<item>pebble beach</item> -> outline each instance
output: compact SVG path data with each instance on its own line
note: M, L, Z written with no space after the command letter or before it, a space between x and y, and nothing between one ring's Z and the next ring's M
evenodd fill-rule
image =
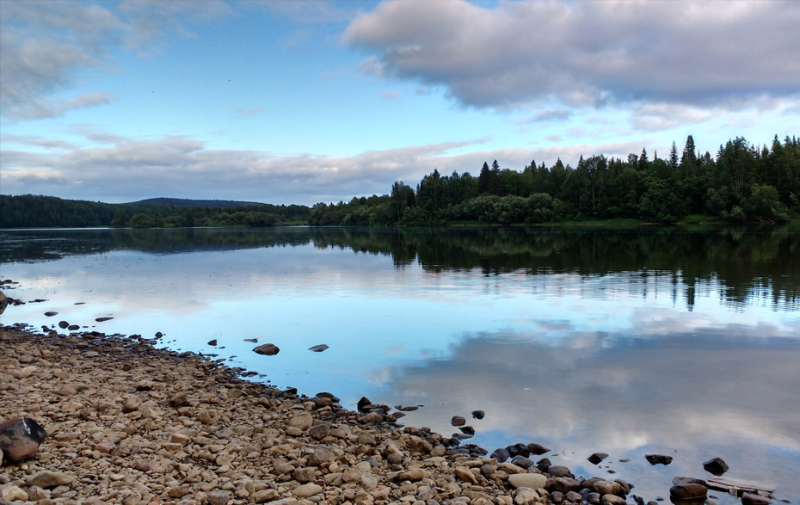
M32 457L12 464L7 458L0 473L0 498L9 503L154 505L159 504L196 504L227 505L256 503L289 504L528 505L536 503L625 503L632 486L626 482L573 476L565 467L544 468L523 457L507 463L453 449L446 438L425 428L400 426L383 406L368 406L360 412L345 409L333 393L321 392L312 398L250 381L201 355L157 349L154 341L139 337L108 336L97 332L41 334L17 325L0 327L0 421L31 417L47 431L47 437Z

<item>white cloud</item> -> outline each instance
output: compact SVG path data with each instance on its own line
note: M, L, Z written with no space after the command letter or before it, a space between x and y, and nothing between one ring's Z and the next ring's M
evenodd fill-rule
M571 107L602 106L612 103L675 103L698 107L713 107L756 96L796 99L800 83L800 62L795 53L800 44L800 3L731 1L719 2L663 2L610 0L601 2L502 2L486 7L459 0L416 2L385 1L372 11L356 17L343 36L348 45L372 53L361 66L374 74L415 81L425 86L442 85L457 102L474 107L516 108L555 99Z
M6 1L0 11L0 109L4 118L13 121L58 117L69 111L108 103L115 98L111 92L95 91L68 98L58 95L75 87L81 73L86 70L113 70L114 52L122 48L146 51L155 49L154 43L165 31L174 30L191 36L185 25L226 15L230 10L225 4L213 1L195 2L159 2L147 1L125 2L118 5L116 11L108 8L109 4L86 4L73 1L37 2Z

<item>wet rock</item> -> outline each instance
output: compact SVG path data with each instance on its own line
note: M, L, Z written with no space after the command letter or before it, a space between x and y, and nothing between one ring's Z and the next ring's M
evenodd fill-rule
M69 323L66 321L60 321L58 324L59 328L63 329L67 329L69 327Z
M309 350L313 351L314 352L322 352L328 349L329 347L328 345L324 344L319 344L321 345L316 345L309 348Z
M499 448L492 452L490 457L495 459L499 462L504 462L508 460L510 456L509 452L504 448Z
M547 482L547 478L543 475L534 473L522 473L520 474L513 474L508 477L508 482L515 488L525 487L533 489L538 489L543 488Z
M571 471L568 467L562 466L550 466L547 470L548 473L554 477L574 477Z
M362 397L357 403L357 408L358 410L363 412L364 411L366 406L371 404L370 400L366 397Z
M482 410L475 410L474 412L473 410L471 414L474 419L482 420L485 416L485 412Z
M603 495L601 501L602 505L624 505L627 503L625 499L619 496L611 494Z
M673 458L671 456L654 454L645 455L646 460L652 465L660 464L664 465L668 465L672 462Z
M52 317L59 314L57 313L59 312L52 311L49 311L44 313L44 315L47 317Z
M741 498L742 505L768 505L773 503L771 498L752 493L744 493Z
M725 461L717 457L703 463L703 467L705 470L711 473L716 476L720 476L727 472L729 468Z
M105 316L103 317L99 317L94 320L97 322L104 322L113 319L113 317L109 316Z
M23 418L17 417L4 422L0 423L0 450L4 455L4 459L9 462L14 463L30 457L38 450L39 446L45 439L47 434L43 427L34 420L30 418Z
M242 340L248 342L252 343L256 343L258 342L258 338L247 338L245 339Z
M460 416L453 416L451 420L451 424L452 426L457 427L463 426L466 424L466 420L464 417Z
M527 445L527 446L531 453L535 455L541 455L551 451L550 450L550 449L536 443L531 443Z
M262 355L266 355L270 356L278 354L280 350L277 346L271 343L267 343L256 347L252 350L255 352Z
M538 461L536 465L539 470L543 472L547 471L550 467L551 466L551 462L548 458L544 458L539 461Z
M475 433L474 427L470 426L463 426L458 429L465 435L473 436Z
M619 494L621 490L621 486L619 483L601 480L593 482L592 489L601 495L612 494Z
M603 461L604 459L608 457L607 453L600 452L596 452L591 455L588 459L588 461L596 465Z
M675 500L686 501L691 501L698 500L702 503L707 497L707 488L699 483L691 482L676 482L670 489L670 497Z
M525 469L527 469L534 466L534 462L528 458L520 455L518 455L513 458L511 462L515 465Z
M80 329L80 326L78 325L69 325L67 329L70 331L76 331Z
M207 345L212 346L217 346L218 342L217 339L214 339L207 342ZM256 352L258 352L257 350Z
M39 471L28 477L25 481L28 486L37 486L43 488L51 488L70 484L75 480L75 476L63 472L45 471Z
M2 314L10 303L8 297L1 292L3 291L0 291L0 314Z

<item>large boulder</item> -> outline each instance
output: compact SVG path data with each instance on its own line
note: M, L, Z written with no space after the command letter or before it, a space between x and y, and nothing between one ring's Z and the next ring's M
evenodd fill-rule
M0 448L4 455L4 460L14 463L32 456L38 450L39 446L45 439L47 434L44 428L32 419L19 417L0 423Z

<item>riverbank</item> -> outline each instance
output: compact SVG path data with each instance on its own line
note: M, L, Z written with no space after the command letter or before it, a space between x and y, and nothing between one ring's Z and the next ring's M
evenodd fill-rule
M503 463L449 447L448 440L430 430L398 426L381 406L366 407L362 413L344 409L333 394L322 392L311 398L240 379L231 371L200 355L156 349L149 340L138 337L113 337L96 333L44 335L4 325L0 329L0 420L29 416L42 425L49 434L32 459L1 467L0 484L6 500L33 503L154 505L171 503L224 505L253 503L358 505L387 504L529 505L535 503L624 503L631 485L597 478L577 480L565 467L534 466L526 457ZM55 477L47 489L32 478L42 472Z

